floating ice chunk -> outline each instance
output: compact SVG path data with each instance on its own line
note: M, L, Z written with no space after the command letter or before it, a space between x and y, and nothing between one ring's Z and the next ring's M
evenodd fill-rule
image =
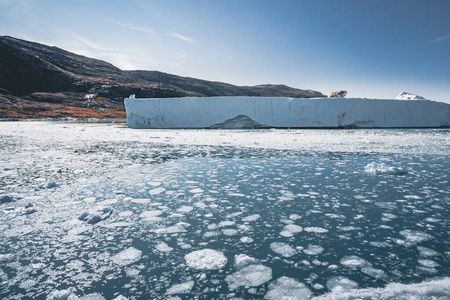
M222 231L224 235L229 236L233 236L238 234L239 232L238 230L234 229L223 229Z
M13 194L3 194L1 195L0 196L0 204L9 203L14 202L22 198L17 195Z
M301 226L293 224L289 224L284 227L283 231L287 231L293 233L291 234L299 233L303 231L303 228Z
M151 195L155 195L163 193L165 190L166 192L166 189L161 187L160 187L153 189L149 190L149 194Z
M445 300L450 298L450 278L446 278L433 281L427 281L420 283L408 285L405 284L393 283L388 284L385 288L376 288L354 289L348 291L337 289L330 293L317 297L312 298L315 300L321 300L338 299L342 300L361 299L396 299L400 300L413 299L428 299Z
M382 175L386 174L387 175L403 175L407 173L407 172L399 168L389 166L383 163L379 163L373 162L365 166L365 172L372 175Z
M112 300L128 300L128 298L122 295L118 295L117 297Z
M317 255L323 252L324 250L325 249L321 247L316 245L308 245L308 247L302 251L308 255Z
M223 221L219 223L218 226L221 227L226 227L235 225L235 222L233 221Z
M436 251L432 249L425 247L421 246L417 246L418 251L419 249L420 256L424 256L427 257L439 255L440 254Z
M140 260L143 252L133 247L130 247L120 252L112 257L113 262L114 262L119 265L124 266L134 263Z
M258 214L254 214L243 218L242 221L245 222L250 222L258 220L260 217L260 215Z
M439 264L432 260L428 259L420 259L419 258L418 263L425 267L430 268L435 268L440 266Z
M58 184L54 181L48 181L44 183L40 185L39 184L39 188L44 189L48 189L57 187L60 184Z
M244 236L240 238L240 241L243 243L251 243L255 240L254 239L246 236Z
M293 220L297 220L302 218L300 215L296 214L291 214L289 217L289 219Z
M270 249L275 252L285 257L291 257L298 253L297 252L296 249L289 245L285 243L281 242L274 242L270 244Z
M53 290L46 298L46 300L70 300L79 298L74 295L68 290L63 290L57 291L59 290Z
M0 254L0 262L6 262L10 261L14 259L14 255L10 253L6 253L8 254Z
M145 218L145 219L149 218L151 219L160 215L163 213L162 210L153 210L151 211L144 211L139 215L141 218Z
M203 193L204 191L204 190L199 188L196 188L192 189L188 192L195 194Z
M180 294L184 294L189 293L192 289L194 285L194 281L191 280L180 284L175 285L168 289L166 292L167 295Z
M272 269L266 266L262 265L249 265L230 275L226 276L225 280L228 284L231 291L241 286L248 287L253 287L258 286L272 279Z
M174 249L173 248L169 246L164 242L161 242L156 245L156 249L161 252L170 252Z
M237 269L240 269L249 265L256 264L257 262L257 260L256 259L245 254L238 254L240 255L235 255L234 259L235 261L235 265Z
M265 294L264 299L273 300L287 299L292 300L307 300L311 298L312 292L302 283L293 278L288 277L284 276L279 278L274 282L270 283L268 292Z
M191 206L183 206L179 208L178 207L177 211L183 213L188 213L192 211L193 209L193 207Z
M186 223L180 222L175 225L167 227L157 228L152 231L158 234L172 234L177 233L186 232L186 227L190 226L190 225Z
M184 256L185 259L188 266L195 269L206 270L210 270L219 269L223 268L226 264L228 260L222 252L215 250L206 248L208 249L201 249L203 250L194 251Z
M361 272L362 272L374 278L379 279L384 278L386 277L386 273L383 270L370 267L363 267L362 269L361 267Z
M303 229L307 232L318 233L327 233L328 231L327 229L319 227L307 227Z
M112 213L113 209L109 207L105 207L103 208L97 208L96 210L83 212L78 218L80 220L85 221L89 224L95 224L109 217Z
M400 231L400 233L405 239L406 240L402 243L406 246L410 246L416 244L432 239L432 236L429 234L424 232L412 230L402 230L404 231Z
M360 257L353 255L351 256L347 256L341 259L340 262L343 265L349 268L356 269L356 268L371 267L371 264L366 260Z
M287 238L292 237L295 235L293 233L289 231L284 230L280 232L280 235L284 237L289 237Z
M338 276L336 277L332 277L328 279L326 285L329 290L334 293L338 293L347 292L354 289L358 288L358 283L347 278L342 276Z

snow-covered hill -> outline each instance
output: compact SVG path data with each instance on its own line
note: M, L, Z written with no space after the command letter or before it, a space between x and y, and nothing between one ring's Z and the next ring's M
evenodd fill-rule
M237 123L246 124L245 128L250 128L249 124L258 124L254 127L297 128L397 128L446 127L450 126L450 104L425 100L392 100L349 98L329 99L325 98L307 99L302 98L266 97L205 97L150 99L136 99L133 97L125 99L128 126L132 128L222 128L220 124L227 128L238 128ZM235 122L238 116L246 122Z

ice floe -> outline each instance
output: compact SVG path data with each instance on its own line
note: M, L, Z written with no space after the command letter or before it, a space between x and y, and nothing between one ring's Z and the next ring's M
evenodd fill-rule
M273 300L280 300L284 299L289 300L308 300L312 297L312 293L309 288L306 287L306 285L293 278L284 276L279 278L275 281L269 284L269 291L265 294L264 299Z
M172 247L168 246L168 244L164 242L160 242L155 246L158 251L161 252L170 252L174 249Z
M304 253L308 255L317 255L323 252L324 250L324 248L316 245L308 245L308 247L304 249L303 250Z
M185 294L189 293L192 289L194 285L194 281L191 280L180 284L175 285L169 288L166 293L167 295L180 294Z
M137 249L133 247L130 247L120 252L112 257L113 262L119 265L124 266L132 264L140 260L142 255L142 251Z
M329 230L324 228L318 227L307 227L303 229L307 232L316 233L327 233L328 231Z
M235 255L234 259L235 261L235 267L238 269L240 269L244 267L250 265L258 263L256 259L245 254L238 254L240 255Z
M230 290L233 290L241 286L246 287L253 287L258 286L271 280L272 278L272 269L266 266L259 264L257 265L250 265L241 269L234 273L225 277L225 280L228 284Z
M184 256L186 262L188 266L195 269L204 270L210 270L221 269L226 265L228 260L222 252L212 249L205 249L194 251Z
M270 249L275 252L285 257L291 257L298 253L297 252L295 248L294 248L288 244L281 242L274 242L270 244Z
M364 171L369 174L374 175L403 175L408 173L400 168L389 166L384 163L381 163L373 162L365 166Z

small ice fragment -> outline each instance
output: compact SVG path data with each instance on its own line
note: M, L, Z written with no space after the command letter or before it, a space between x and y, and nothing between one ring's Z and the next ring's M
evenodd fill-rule
M365 166L365 172L372 175L403 175L407 173L407 172L399 168L394 168L396 167L389 166L383 163L379 163L373 162Z
M417 246L418 251L419 249L420 256L426 256L426 257L439 255L440 254L436 251L432 249L425 247L421 246Z
M244 267L250 265L258 263L256 259L245 254L238 254L240 255L235 255L234 259L235 261L235 265L237 269L240 269Z
M222 252L215 250L206 248L208 249L205 249L194 251L184 256L185 259L188 266L195 269L206 270L210 270L219 269L223 268L226 264L228 260Z
M173 248L169 246L164 242L161 242L156 245L156 249L161 252L170 252L174 249Z
M351 256L347 256L341 259L340 262L343 265L349 268L356 269L356 268L371 267L371 264L366 260L360 257L353 255Z
M382 270L381 269L377 269L370 267L363 267L362 269L361 267L361 272L362 272L374 278L379 279L386 277L386 273Z
M273 300L287 299L292 300L307 300L311 298L312 292L307 288L305 284L301 283L295 279L284 276L279 278L274 282L270 283L268 292L265 294L264 299Z
M402 230L404 231L400 231L400 233L405 239L405 246L409 246L420 243L428 240L433 238L430 234L424 232L412 230Z
M306 249L302 250L308 255L317 255L323 252L324 250L325 249L321 247L316 245L309 245Z
M222 231L224 235L229 236L233 236L238 234L239 233L238 230L234 229L223 229Z
M244 236L240 238L240 241L243 243L251 243L255 240L254 239L246 236Z
M271 280L272 278L272 269L266 266L262 265L249 265L230 275L226 276L225 280L228 284L231 291L241 286L248 287L253 287L258 286Z
M193 189L192 189L188 192L195 194L203 193L205 191L199 188L195 188Z
M243 218L242 221L245 222L250 222L258 220L260 217L260 215L258 214L254 214Z
M191 280L180 284L175 285L168 289L166 292L167 295L180 294L185 294L190 292L194 285L194 281Z
M149 194L151 195L155 195L160 194L166 190L165 188L160 187L158 188L157 188L149 190Z
M327 233L328 231L327 229L319 227L307 227L304 229L306 232L319 233Z
M440 266L439 264L432 260L428 259L420 259L419 258L418 263L425 267L430 268L435 268Z
M270 249L275 252L285 257L291 257L298 253L297 252L293 247L285 243L281 242L274 242L270 244Z
M123 266L131 264L136 262L140 260L143 252L133 247L130 247L126 249L113 256L112 259L116 264Z
M294 234L297 233L298 233L302 232L303 228L301 226L293 224L289 224L284 227L284 231L288 231Z

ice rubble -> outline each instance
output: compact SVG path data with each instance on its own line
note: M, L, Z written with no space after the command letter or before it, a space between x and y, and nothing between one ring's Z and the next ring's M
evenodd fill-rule
M393 100L350 98L329 98L309 99L273 97L204 97L198 98L137 99L125 99L128 126L132 128L219 128L226 129L271 127L286 128L321 128L364 127L368 128L379 127L438 127L450 125L450 104L425 100Z
M258 286L271 280L272 278L272 268L259 264L257 265L251 265L247 266L232 274L225 277L225 280L228 284L230 290L233 290L241 286L248 287L253 287Z
M89 224L95 224L109 217L112 213L112 208L110 207L105 207L103 208L98 208L92 211L86 211L81 214L78 218L78 219L82 221L86 221Z
M205 249L194 251L188 254L184 257L188 266L195 269L206 270L212 270L219 269L223 268L226 264L228 260L227 259L222 252L215 250L206 248L208 249Z
M120 252L112 257L113 262L114 262L119 265L124 266L135 263L136 262L140 260L142 255L142 251L137 249L133 247L130 247Z
M284 276L279 278L275 281L269 284L269 291L265 294L264 299L273 300L287 299L294 300L307 300L311 298L312 292L302 283L293 278Z
M0 204L9 203L14 202L20 199L21 199L21 197L17 195L13 194L4 194L0 195Z

